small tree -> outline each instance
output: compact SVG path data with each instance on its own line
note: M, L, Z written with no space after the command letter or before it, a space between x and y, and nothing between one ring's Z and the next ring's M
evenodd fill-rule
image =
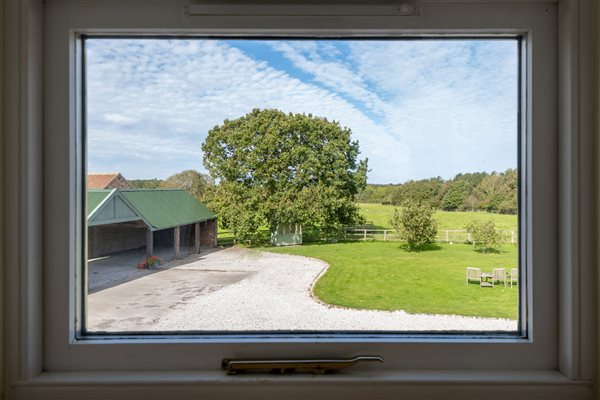
M434 210L430 207L426 205L417 203L409 203L400 209L395 208L390 221L392 226L408 244L408 250L414 250L419 248L426 244L434 243L437 233L438 222L433 217Z
M471 239L474 244L480 246L483 253L490 249L496 249L499 245L501 241L501 236L497 230L493 220L490 219L485 221L480 221L472 220L465 228L471 235Z

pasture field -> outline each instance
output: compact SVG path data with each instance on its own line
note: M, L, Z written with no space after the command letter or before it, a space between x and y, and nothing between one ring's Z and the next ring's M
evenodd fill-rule
M517 319L518 311L517 305L518 293L517 287L496 285L492 288L483 288L474 283L467 286L465 278L467 265L479 267L485 272L491 272L492 268L503 267L509 269L517 266L517 246L505 245L496 253L480 253L471 246L464 244L436 244L425 250L417 252L407 252L399 242L368 242L318 243L287 247L265 247L260 250L279 253L292 254L317 258L329 263L328 270L315 285L314 292L319 299L328 304L359 309L390 310L403 310L409 313L440 314Z
M444 230L463 230L468 223L473 220L484 221L490 219L494 220L497 230L517 231L517 225L518 221L516 215L500 214L480 212L443 211L437 210L434 215L435 218L438 222L438 238L443 241L444 239ZM394 237L395 233L390 225L389 221L395 206L372 203L360 203L361 213L367 222L373 222L375 229L384 229L391 230L388 234L388 239ZM234 243L233 236L229 230L219 227L219 234L218 232L219 243L223 245L230 245ZM377 240L383 240L383 232L371 233L367 235L368 239ZM263 227L261 230L263 240L268 241L270 236L267 228ZM461 242L465 240L461 234L456 233L451 241ZM361 236L360 232L354 235L356 239L360 240ZM506 240L510 239L509 235Z
M484 220L493 219L498 230L508 230L517 231L517 216L515 215L480 212L446 211L437 210L434 215L439 224L438 230L462 230L471 220ZM390 225L389 220L394 210L394 206L374 203L360 203L361 213L365 218L366 221L372 221L377 229L393 229Z

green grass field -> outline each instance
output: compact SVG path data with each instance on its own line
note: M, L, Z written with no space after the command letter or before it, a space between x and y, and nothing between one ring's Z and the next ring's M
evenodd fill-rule
M439 224L438 230L462 230L472 220L482 220L493 219L497 229L517 231L517 215L498 214L481 212L464 212L436 211L434 215ZM367 221L373 221L373 224L379 229L391 229L389 221L390 217L394 210L394 206L370 203L360 203L361 213Z
M462 212L458 211L454 212L437 210L434 215L439 224L438 229L442 238L444 230L463 230L468 223L473 220L484 220L493 219L498 230L506 230L517 231L517 215L498 214L481 212ZM371 203L359 203L361 213L367 222L373 222L375 229L393 229L390 225L389 221L390 217L394 210L394 206ZM229 230L219 227L219 243L223 245L230 245L234 242L233 237ZM265 231L263 236L268 239L269 235L266 227L262 227ZM375 235L379 240L383 240L383 234L380 232L379 236ZM375 237L371 233L369 237Z
M368 242L359 242L328 244L305 244L301 246L275 248L269 247L262 250L280 253L293 254L317 258L326 262L331 266L315 285L315 294L323 301L330 304L360 309L401 310L411 313L440 314L517 319L517 289L498 285L493 288L483 288L476 284L465 285L465 270L467 266L476 266L489 273L495 267L511 268L517 266L517 247L512 245L503 246L499 253L483 254L475 251L473 247L465 244L443 244L434 246L434 250L407 253L398 242Z

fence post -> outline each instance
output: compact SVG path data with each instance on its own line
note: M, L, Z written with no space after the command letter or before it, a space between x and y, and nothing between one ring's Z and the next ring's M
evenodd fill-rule
M347 229L348 228L344 227L344 238L346 241L347 237Z
M446 243L450 242L449 241L449 232L448 230L444 231L446 232Z
M511 244L514 244L515 242L515 238L514 231L511 231Z
M384 230L384 241L388 240L387 239L387 230Z
M364 234L363 239L365 242L367 238L367 233L366 229L363 229Z

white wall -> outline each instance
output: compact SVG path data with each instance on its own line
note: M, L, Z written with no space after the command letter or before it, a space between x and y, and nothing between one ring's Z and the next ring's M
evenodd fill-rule
M596 63L595 67L596 71L596 94L595 98L596 102L595 108L596 112L595 118L596 126L596 180L597 184L596 191L596 201L600 201L600 160L597 158L600 158L600 27L600 7L598 7L596 30L595 34L596 38ZM596 366L597 364L596 393L596 397L600 400L600 392L597 387L600 383L600 308L597 302L597 330L596 328L597 347ZM596 300L600 302L600 249L598 245L596 252L597 271ZM597 233L596 237L600 239L600 215L600 211L597 211L597 226L596 224Z
M4 344L4 278L4 269L3 240L0 240L0 399L4 399ZM0 160L3 160L3 126L4 122L3 115L3 64L4 60L3 58L4 50L3 52L4 35L3 12L4 2L0 0ZM3 177L3 162L0 162L0 238L3 237Z

